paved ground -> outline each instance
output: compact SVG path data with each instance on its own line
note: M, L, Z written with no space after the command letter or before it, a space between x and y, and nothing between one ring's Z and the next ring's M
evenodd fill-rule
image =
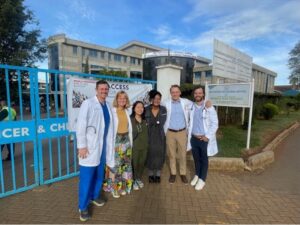
M164 167L161 185L146 183L145 189L134 191L131 195L115 199L108 195L109 201L104 207L92 208L93 217L88 223L236 223L300 223L300 167L299 160L300 156L299 145L300 129L297 129L285 142L280 145L276 151L276 162L262 173L251 174L247 172L239 174L234 174L215 172L210 172L208 177L207 184L204 190L197 192L190 186L183 185L177 176L176 184L171 185L167 182L168 170ZM69 180L38 188L23 193L0 199L0 223L79 223L77 207L77 177ZM190 161L189 166L190 171L194 168Z

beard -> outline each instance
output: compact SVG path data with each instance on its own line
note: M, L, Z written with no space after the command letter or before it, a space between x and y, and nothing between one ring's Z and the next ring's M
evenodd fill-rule
M204 96L197 96L195 99L196 102L200 102L204 100Z

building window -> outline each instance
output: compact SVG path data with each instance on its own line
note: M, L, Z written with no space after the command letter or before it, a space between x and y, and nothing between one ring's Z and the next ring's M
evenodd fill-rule
M48 47L49 48L48 53L49 51L49 69L54 69L58 70L59 69L59 65L58 48L58 44L53 44ZM53 77L55 76L50 76Z
M109 52L108 58L110 62L112 59L112 55L114 54L110 53Z
M137 59L138 63L139 66L141 64L141 60L139 59Z
M130 59L130 63L133 64L135 64L136 59L132 57Z
M105 68L105 67L97 65L93 65L92 63L91 68L92 69L101 69Z
M77 46L76 46L71 47L73 48L73 55L77 55Z
M196 80L200 80L201 78L201 72L196 72L194 73L194 77Z
M123 56L124 63L127 63L127 56Z
M121 55L115 54L114 57L114 61L121 62Z
M205 76L207 77L211 77L212 75L212 71L205 71Z
M131 71L130 74L130 78L141 79L142 79L142 72L136 71Z
M100 56L103 60L105 57L105 52L104 51L100 51Z
M82 48L82 55L85 56L86 56L86 49Z
M97 58L97 51L95 50L89 49L89 56L92 57Z

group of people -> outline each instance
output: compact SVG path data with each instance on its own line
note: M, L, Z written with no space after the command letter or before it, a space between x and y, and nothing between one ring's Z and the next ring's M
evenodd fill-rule
M196 190L200 190L204 187L208 168L208 156L218 153L215 134L218 128L218 120L216 112L210 101L204 102L204 91L201 87L194 90L194 96L195 102L180 97L181 93L179 85L172 85L170 89L171 99L161 104L162 94L155 90L149 92L150 105L145 106L142 101L135 101L131 108L129 98L125 91L120 91L116 94L112 108L106 100L109 90L109 85L105 80L101 80L96 83L96 95L82 102L77 122L76 136L80 169L79 182L79 203L80 221L87 221L90 217L88 207L90 203L99 206L103 206L105 201L100 194L103 185L103 190L112 193L113 198L118 198L122 195L130 194L132 190L138 190L144 187L142 177L145 166L148 171L148 183L161 183L161 170L165 162L167 153L169 161L170 171L169 183L175 183L177 171L175 158L179 157L179 172L181 180L184 184L189 184L186 175L186 151L192 150L195 166L195 175L190 183Z

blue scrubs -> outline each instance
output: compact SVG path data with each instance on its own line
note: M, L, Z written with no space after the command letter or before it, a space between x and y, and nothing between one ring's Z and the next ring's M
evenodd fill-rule
M79 209L82 211L87 210L90 201L94 200L99 198L100 191L101 191L105 173L106 157L106 144L108 131L110 122L110 118L108 108L106 104L107 103L101 104L100 102L103 112L105 124L103 140L103 145L101 157L99 166L94 167L80 166L79 185Z

